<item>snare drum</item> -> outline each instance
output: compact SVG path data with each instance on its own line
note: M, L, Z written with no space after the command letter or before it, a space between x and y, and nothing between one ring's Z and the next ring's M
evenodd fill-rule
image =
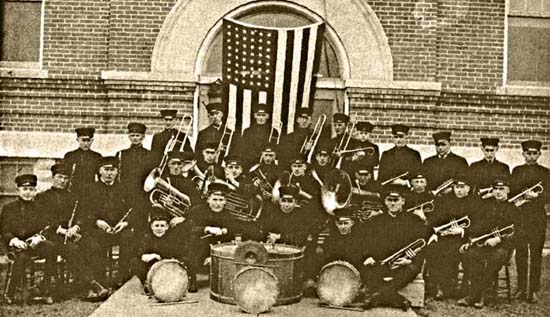
M181 300L187 294L189 278L186 268L178 261L174 259L164 259L153 264L148 272L146 282L146 286L158 301L163 302L176 302Z
M233 280L233 291L236 304L244 311L248 313L257 315L269 311L272 306L275 305L279 292L277 277L273 273L267 269L259 267L245 267L236 274Z
M361 280L359 271L354 266L347 262L343 261L335 261L327 264L321 268L318 279L317 292L320 299L323 303L329 304L335 306L345 306L351 304L357 295L361 285Z
M302 294L303 274L303 265L304 249L299 247L281 244L276 244L272 247L266 246L268 253L268 259L266 265L249 265L248 263L236 262L234 257L237 244L231 242L211 246L210 290L210 297L214 300L224 303L235 304L235 296L232 285L233 280L239 271L246 267L261 267L273 273L278 280L279 292L275 305L289 304L299 302Z

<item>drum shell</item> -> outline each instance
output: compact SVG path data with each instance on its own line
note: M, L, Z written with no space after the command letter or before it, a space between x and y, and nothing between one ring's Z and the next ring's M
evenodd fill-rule
M323 266L320 271L317 286L317 292L321 301L334 306L344 306L352 304L359 292L361 285L361 280L360 273L351 263L344 261L333 261Z
M265 268L273 272L279 282L279 295L275 305L281 305L299 302L302 295L303 273L303 262L304 252L303 248L288 245L276 244L274 248L268 247L268 260ZM244 263L235 263L234 258L234 254L237 244L235 243L225 243L211 246L210 290L210 297L214 300L224 303L235 304L232 282L237 273L242 269L251 265Z
M147 277L145 285L151 294L158 300L162 302L173 302L181 300L182 298L186 296L188 287L188 277L186 268L182 263L174 259L164 259L153 264L147 273ZM172 266L178 269L172 271L175 273L172 279L174 283L170 285L164 284L156 284L156 275L168 266ZM159 288L164 288L168 287L172 289L165 289L159 292ZM180 280L180 278L184 278L186 280Z

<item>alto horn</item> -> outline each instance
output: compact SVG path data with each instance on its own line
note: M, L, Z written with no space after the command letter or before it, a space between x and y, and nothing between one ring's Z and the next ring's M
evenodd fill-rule
M191 202L189 197L172 186L165 180L160 177L160 168L154 168L146 179L144 185L144 191L151 192L149 197L152 204L165 209L173 216L183 216L191 206Z

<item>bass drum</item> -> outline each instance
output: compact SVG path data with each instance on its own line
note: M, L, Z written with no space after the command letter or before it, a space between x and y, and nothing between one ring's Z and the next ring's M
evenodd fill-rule
M360 289L361 283L360 273L354 266L347 262L343 261L334 261L323 266L319 274L317 288L317 292L320 300L324 303L335 306L344 306L352 304Z
M174 259L164 259L153 264L148 272L146 282L146 286L156 299L161 302L175 302L179 301L186 296L188 288L189 279L187 271L184 265L180 262Z
M248 313L257 315L269 311L274 304L275 306L279 291L277 277L270 271L260 267L245 267L236 274L233 280L233 291L236 304L244 311Z

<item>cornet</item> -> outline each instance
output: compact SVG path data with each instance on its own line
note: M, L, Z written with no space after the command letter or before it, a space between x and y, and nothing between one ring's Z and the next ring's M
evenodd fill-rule
M491 187L488 187L484 188L480 188L478 191L478 196L479 196L483 199L487 199L491 197L492 197L492 192L493 188Z
M319 117L310 136L305 139L300 150L300 154L307 156L307 164L311 163L312 158L314 151L322 132L322 130L326 121L326 115L322 113Z
M402 179L407 176L408 176L409 172L408 171L401 174L389 179L380 183L382 184L380 185L384 186L391 183L396 180L401 179Z
M512 236L515 233L514 228L514 224L508 226L501 229L495 228L491 232L472 239L471 239L469 243L464 244L459 248L460 253L464 253L470 247L474 245L479 246L477 247L482 247L488 239L496 237L503 238Z
M425 213L429 213L433 211L435 208L434 204L434 200L430 200L410 208L405 211L408 212L414 212L418 210L419 210Z
M436 227L433 228L435 233L441 236L451 235L451 229L456 228L463 228L461 229L468 228L470 225L470 220L468 216L466 216L457 220L453 219L449 223Z
M380 265L388 265L391 269L395 268L395 263L400 259L405 259L412 260L426 245L426 241L423 239L418 239L392 255L385 259L380 262Z
M539 194L543 192L544 191L544 187L542 186L542 182L538 182L538 183L531 187L525 190L513 197L508 200L508 202L513 203L517 207L519 207L528 202L529 202L529 200L526 196L526 194L531 192L534 193Z
M449 179L444 182L434 190L431 191L432 195L435 196L436 196L445 190L453 185L454 181L454 179L450 178L452 179Z

